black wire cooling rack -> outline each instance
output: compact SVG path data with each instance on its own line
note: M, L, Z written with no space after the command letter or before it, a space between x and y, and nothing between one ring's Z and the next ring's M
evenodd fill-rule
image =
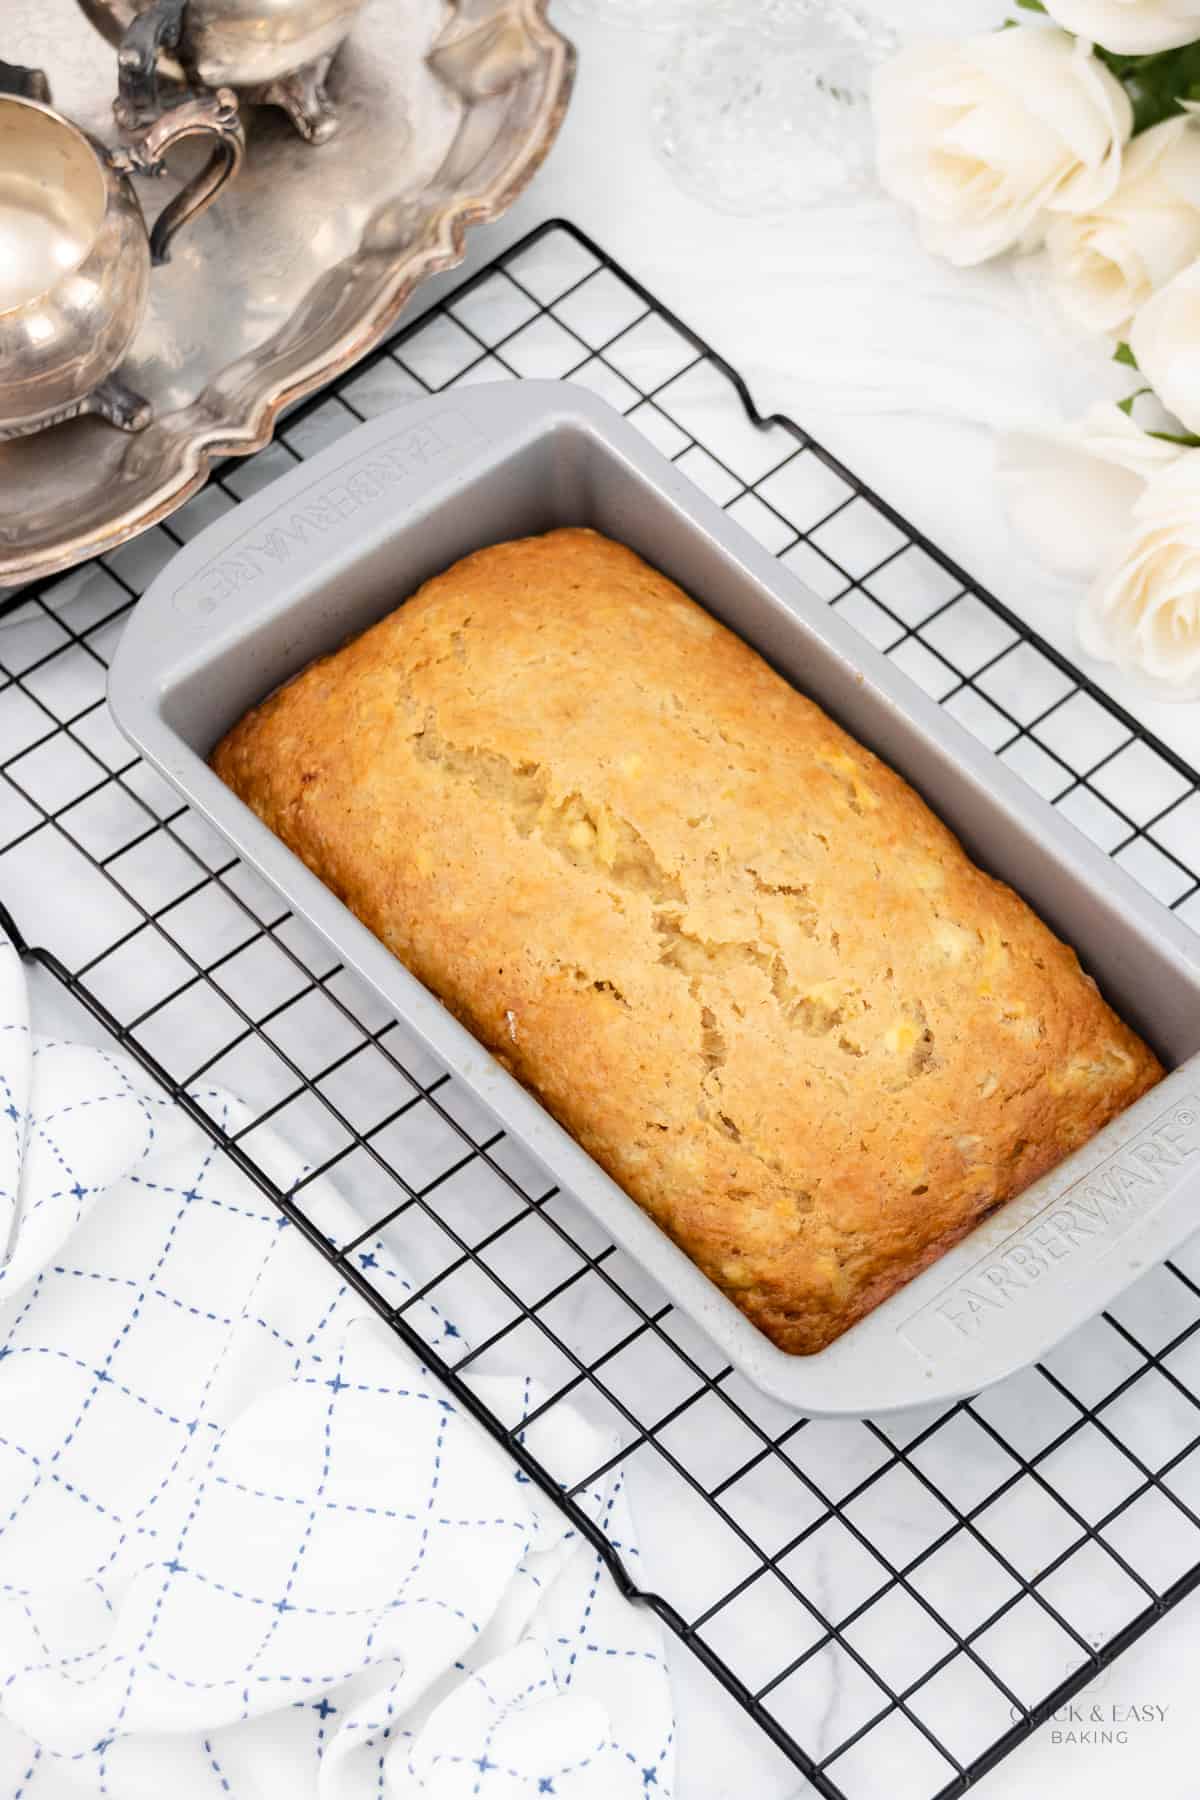
M1200 795L1195 774L786 418L758 418L736 373L575 228L550 221L291 415L268 451L224 466L174 519L94 564L19 593L0 619L0 878L14 939L147 1069L411 1347L600 1552L623 1594L653 1609L828 1800L942 1800L962 1792L1200 1582L1200 1246L1152 1273L1040 1365L971 1401L880 1421L805 1421L755 1393L571 1200L553 1189L423 1050L121 742L105 710L105 668L129 607L180 542L296 460L405 397L482 379L558 376L594 387L837 609L1163 901L1200 926ZM575 1499L602 1471L563 1484L556 1462L554 1418L567 1405L605 1426L646 1525L638 1578ZM334 1181L363 1221L353 1240L331 1245L307 1218L306 1191L319 1176ZM496 1366L530 1374L540 1396L521 1417L494 1417L472 1383ZM257 1166L256 1136L269 1125L307 1155L310 1173L282 1194ZM201 1093L215 1082L239 1093L254 1116L234 1138L222 1133ZM375 1247L382 1239L397 1251L414 1280L402 1301L374 1285ZM426 1344L410 1321L418 1298L432 1297L463 1335Z

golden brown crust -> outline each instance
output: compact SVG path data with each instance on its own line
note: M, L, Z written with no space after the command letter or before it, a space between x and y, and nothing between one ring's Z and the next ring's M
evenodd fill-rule
M982 873L910 788L636 554L589 531L566 530L481 551L459 563L354 642L312 666L240 721L213 753L215 771L493 1051L773 1341L789 1352L815 1352L1100 1128L1162 1075L1157 1059L1106 1005L1074 957L1011 890Z

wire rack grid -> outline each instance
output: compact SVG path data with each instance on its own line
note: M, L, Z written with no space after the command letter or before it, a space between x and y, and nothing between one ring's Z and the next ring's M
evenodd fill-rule
M737 375L574 227L552 220L293 414L267 451L224 466L172 520L98 562L17 595L0 621L0 882L16 940L173 1094L594 1542L627 1596L652 1607L828 1800L940 1800L962 1792L1200 1581L1200 1245L1152 1272L1039 1366L968 1402L879 1421L806 1421L755 1392L568 1196L553 1189L480 1108L122 743L105 709L105 670L129 607L178 545L297 460L407 397L481 380L558 377L593 387L997 754L1181 916L1200 926L1200 790L1191 771L786 418L759 419ZM637 1580L576 1499L618 1461L627 1471L644 1541ZM568 1405L607 1430L604 1466L567 1477L556 1461L556 1414ZM351 1240L330 1244L306 1214L306 1189L330 1179L363 1221ZM534 1396L520 1416L496 1418L476 1395L476 1377L502 1368L530 1376ZM270 1129L304 1152L309 1172L286 1196L260 1170L255 1146ZM215 1084L240 1094L254 1117L233 1139L222 1134L206 1092ZM374 1275L381 1244L395 1251L413 1279L410 1292L385 1291ZM435 1345L419 1337L411 1315L423 1297L454 1323Z

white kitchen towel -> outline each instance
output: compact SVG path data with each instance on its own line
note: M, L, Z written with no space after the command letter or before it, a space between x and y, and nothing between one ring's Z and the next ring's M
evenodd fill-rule
M97 1049L32 1038L20 959L0 940L0 1611L0 1795L45 1800L85 1793L121 1800L364 1800L370 1795L593 1800L670 1794L673 1763L670 1699L656 1621L621 1601L597 1554L255 1189L133 1062ZM555 1408L556 1459L583 1477L608 1451L591 1427ZM637 1563L619 1473L585 1494L589 1512ZM344 1239L358 1228L341 1199L315 1182L305 1194L322 1231ZM454 1326L423 1301L414 1318L427 1340L457 1347ZM285 1189L300 1173L300 1160L277 1142L258 1155ZM370 1248L399 1293L406 1281L381 1240ZM496 1379L490 1401L513 1417L512 1378ZM226 1096L221 1119L234 1132L248 1115Z

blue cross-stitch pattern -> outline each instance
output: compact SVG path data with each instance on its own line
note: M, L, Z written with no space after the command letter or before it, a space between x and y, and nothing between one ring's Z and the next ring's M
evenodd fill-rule
M203 1742L203 1748L209 1759L211 1768L223 1793L232 1794L233 1790L218 1761L209 1739L205 1738Z
M422 1368L361 1314L361 1306L199 1134L121 1058L51 1043L24 1046L50 1102L30 1119L0 1035L0 1142L22 1179L11 1201L18 1220L0 1288L0 1712L19 1726L31 1693L54 1694L55 1733L29 1748L21 1800L36 1800L37 1770L70 1764L83 1790L122 1800L122 1759L130 1733L193 1730L208 1793L234 1793L234 1781L212 1735L274 1709L303 1707L314 1767L333 1752L369 1758L371 1788L384 1794L394 1759L417 1756L431 1772L466 1756L474 1793L519 1776L523 1790L569 1800L571 1775L605 1754L628 1770L659 1766L670 1745L665 1682L631 1742L613 1737L550 1769L516 1771L498 1750L497 1735L530 1701L571 1691L581 1659L626 1657L663 1670L645 1622L606 1591L601 1561L583 1550ZM489 1692L488 1612L509 1579L540 1585L539 1558L555 1538L578 1559L576 1614L553 1632L554 1659L534 1681L496 1698ZM412 1715L411 1682L429 1644L488 1700L477 1743L429 1748L441 1715ZM51 1583L89 1609L90 1627L64 1647L40 1597ZM373 1278L411 1296L413 1287L383 1238L362 1247ZM353 1219L314 1184L306 1199L332 1238L352 1236ZM457 1327L424 1298L412 1303L420 1330L432 1342L458 1338ZM272 1417L244 1433L260 1394L291 1421L272 1463ZM608 1528L621 1501L617 1477L583 1498ZM372 1460L393 1436L414 1458L382 1481ZM227 1097L205 1090L205 1106L232 1132L246 1117ZM276 1145L272 1175L285 1186L304 1165ZM523 1378L512 1401L527 1413L538 1397ZM55 1528L43 1541L37 1525L53 1498ZM37 1246L41 1260L22 1268L22 1245ZM63 1536L61 1507L78 1523Z

